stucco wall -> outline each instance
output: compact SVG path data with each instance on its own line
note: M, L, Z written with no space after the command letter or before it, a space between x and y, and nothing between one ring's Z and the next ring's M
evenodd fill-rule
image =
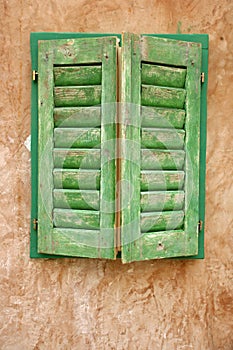
M153 0L108 1L68 0L47 1L31 0L1 0L0 4L1 36L0 55L1 59L0 74L1 85L0 102L0 271L0 350L114 349L121 350L131 349L194 350L233 350L232 263L233 199L233 144L232 140L233 112L232 82L233 78L233 0ZM118 32L125 31L150 33L174 33L178 30L184 33L210 33L208 116L206 226L206 259L202 261L154 261L124 265L117 261L112 262L83 259L68 259L48 261L29 259L30 183L30 154L23 142L30 133L30 92L31 76L29 42L29 32L34 31Z

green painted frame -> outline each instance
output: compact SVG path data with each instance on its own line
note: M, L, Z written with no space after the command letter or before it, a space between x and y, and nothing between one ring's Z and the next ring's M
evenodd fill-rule
M206 162L206 145L207 123L207 96L208 74L208 48L209 38L207 34L144 34L142 35L167 38L184 41L198 42L202 44L202 71L205 75L205 80L202 84L201 93L201 118L200 123L201 127L200 132L200 175L199 198L199 217L202 223L202 226L199 234L198 249L198 255L186 257L172 258L173 259L204 259L204 241L205 207L205 184ZM31 90L31 212L30 235L30 258L65 258L66 256L42 254L37 252L37 232L34 228L33 219L37 218L38 206L38 197L37 193L38 185L38 107L37 103L38 95L38 87L36 81L32 81ZM74 38L88 38L92 37L117 36L121 41L121 34L110 33L106 34L102 33L76 33L36 32L30 34L31 62L31 70L38 70L38 40L44 40L67 39ZM120 254L118 254L117 258L120 258Z

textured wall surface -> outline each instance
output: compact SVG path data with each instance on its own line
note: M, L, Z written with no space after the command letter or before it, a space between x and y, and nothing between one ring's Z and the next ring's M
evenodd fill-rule
M0 75L1 86L0 103L0 297L0 350L33 350L105 349L198 350L233 350L233 285L232 267L233 197L233 99L232 95L233 67L233 0L131 0L127 1L113 0L58 0L0 0L1 37L0 54L1 58ZM24 144L25 140L30 133L30 91L31 77L29 35L30 31L58 31L117 32L126 31L150 33L210 33L208 116L206 225L206 259L202 261L156 261L123 265L119 262L94 261L89 259L29 260L30 182L30 154Z

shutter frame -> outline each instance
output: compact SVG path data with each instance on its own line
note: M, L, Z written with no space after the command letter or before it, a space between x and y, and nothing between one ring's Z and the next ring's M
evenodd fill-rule
M38 94L39 102L39 166L38 217L38 252L48 254L63 254L70 256L113 258L115 253L114 247L115 197L115 129L116 75L116 37L105 38L75 39L39 42L39 90ZM86 238L82 231L93 227L84 222L85 211L79 213L75 210L70 211L66 209L54 210L53 193L53 174L54 164L58 164L55 156L53 160L53 114L55 100L53 104L53 90L56 95L56 88L53 88L53 66L75 64L102 63L101 123L100 166L101 172L99 221L100 225L99 229L95 234L95 239L88 238L89 231L86 231ZM69 219L69 215L79 222L73 226L79 230L75 233L67 220L67 225L64 220ZM62 138L55 137L55 143L61 143ZM57 225L62 225L64 229L56 228ZM91 211L87 211L87 215L94 215ZM48 167L43 166L46 159ZM96 222L92 230L96 230ZM66 128L59 130L66 132ZM45 200L45 193L49 196ZM90 216L90 223L94 222ZM44 117L49 118L46 122ZM45 139L47 143L45 148ZM105 198L102 197L105 192Z
M189 259L204 258L204 233L205 211L205 180L206 158L206 130L207 108L207 104L206 100L208 80L208 34L144 34L144 36L153 37L160 37L191 42L198 42L202 44L202 70L205 74L205 80L201 88L201 117L200 140L201 145L200 162L200 184L199 217L202 222L202 227L199 233L199 238L198 255L187 257L181 257L184 259ZM38 185L38 109L37 105L38 95L38 86L37 81L32 81L31 86L31 184L31 213L30 246L30 258L61 258L66 257L66 255L44 254L38 253L38 231L35 223L38 216L38 195L37 191ZM83 33L50 33L42 32L40 33L31 33L30 36L31 56L32 70L38 71L38 41L41 40L67 39L80 38L101 37L114 36L121 40L121 34ZM143 179L148 177L150 174L144 174ZM96 181L98 180L98 173L95 173Z
M167 39L163 39L146 36L142 36L141 41L141 61L146 62L171 66L172 65L176 66L187 67L186 89L188 95L186 98L186 138L185 149L186 153L185 168L186 172L185 183L186 198L184 211L185 215L184 220L184 232L178 230L174 231L160 232L162 231L141 234L139 238L137 231L132 240L132 233L122 230L123 235L130 235L130 244L122 245L122 254L123 262L128 262L136 260L144 260L156 258L179 257L179 256L196 255L198 252L198 234L197 227L199 219L199 150L200 110L196 111L197 107L194 102L190 103L194 91L198 91L194 98L196 105L200 104L200 84L201 62L201 45L197 43L188 43ZM190 185L194 184L194 193L190 195ZM194 177L191 176L191 165L194 169ZM188 153L190 156L190 163L188 160ZM192 134L194 126L196 131ZM122 241L124 244L125 240L122 236ZM197 70L192 75L193 69ZM194 119L189 119L191 114ZM126 196L122 191L121 196ZM131 203L129 206L136 205ZM189 81L190 76L192 81Z

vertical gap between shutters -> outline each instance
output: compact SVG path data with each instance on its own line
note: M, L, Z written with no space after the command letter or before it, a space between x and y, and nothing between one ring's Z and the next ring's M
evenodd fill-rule
M116 132L116 186L116 200L115 233L115 257L117 257L117 253L121 251L121 195L120 197L121 191L121 157L120 159L121 151L121 143L119 140L121 133L121 112L122 108L121 103L121 57L122 53L118 41L117 52L117 109Z

